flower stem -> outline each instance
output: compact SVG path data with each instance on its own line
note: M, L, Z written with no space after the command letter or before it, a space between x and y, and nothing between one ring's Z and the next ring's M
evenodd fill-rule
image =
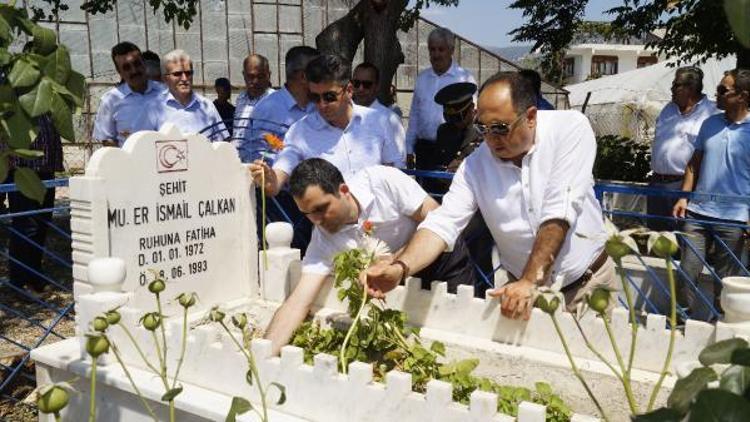
M150 369L158 376L160 372L146 359L145 355L134 338L130 332L125 326L124 324L118 324L126 334L137 351L142 359L145 365Z
M159 343L157 336L155 331L151 331L151 332L157 352L157 354L160 364L161 371L159 372L159 376L163 383L165 388L165 392L169 390L169 385L167 381L166 374L166 365L163 360Z
M158 419L153 411L134 382L130 373L123 361L119 352L119 350L113 342L111 344L112 351L123 370L131 385L142 404L146 410L155 422L158 422Z
M170 422L174 422L176 421L175 414L175 408L174 399L173 399L169 401L169 412Z
M671 261L668 257L666 260L665 258L670 291L670 338L666 357L658 380L653 390L648 403L647 412L650 412L653 408L657 395L666 376L669 371L673 352L676 334L676 326L677 322L676 313L676 292L675 279Z
M167 362L167 343L166 339L165 328L164 315L162 311L162 307L159 293L155 293L157 305L157 309L161 319L161 323L159 324L162 338L163 346L163 365L162 369L163 375L166 379L167 374L167 370L166 366Z
M183 314L183 325L182 340L180 356L177 365L176 370L174 375L172 389L176 387L177 382L179 373L183 362L186 350L187 330L187 324L188 308L185 306Z
M262 251L264 267L264 271L268 269L268 262L266 240L266 204L265 181L265 171L261 171L261 202L262 214L261 218L262 226Z
M564 336L560 328L555 313L549 313L550 317L560 340L575 376L576 376L581 383L598 410L605 421L609 421L609 420L602 407L583 377L579 371L570 351Z
M62 422L61 416L60 416L59 412L55 412L53 415L55 419L55 422Z
M95 422L96 418L96 404L95 399L96 385L97 365L98 357L92 357L91 376L90 394L89 415L89 422Z
M256 366L254 356L245 348L238 341L223 321L219 321L219 323L247 359L250 371L255 379L255 384L258 390L261 399L262 413L261 420L264 422L268 421L266 397L266 393L260 379L258 370Z
M626 367L620 352L619 347L614 336L606 313L599 314L602 318L606 332L612 346L618 364L622 372L622 376L620 379L622 383L630 409L633 414L637 414L637 407L630 382L629 371Z
M628 362L626 370L623 374L624 378L629 382L633 363L636 350L637 336L639 325L636 320L635 309L631 293L629 284L625 278L625 271L620 258L615 261L620 272L621 282L626 301L628 308L631 327L631 339L629 351Z
M365 278L362 288L362 294L361 303L358 311L348 330L341 347L339 354L339 359L342 369L342 374L347 374L348 369L347 365L346 350L351 336L358 326L365 307L368 303L367 296L367 283Z

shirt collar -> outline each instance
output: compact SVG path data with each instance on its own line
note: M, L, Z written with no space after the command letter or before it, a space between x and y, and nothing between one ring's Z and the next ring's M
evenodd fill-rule
M120 85L120 89L124 96L127 96L133 94L140 95L144 95L148 94L153 91L159 89L161 84L157 82L151 80L147 80L147 84L146 89L143 94L137 93L131 89L130 85L124 82Z
M747 114L745 118L738 122L730 122L726 117L726 112L724 115L724 119L728 124L729 125L744 125L750 123L750 113Z
M457 71L457 67L456 61L452 58L450 67L443 74L439 75L435 72L434 68L430 67L433 76L437 78L445 76L454 76Z
M316 108L316 109L310 116L309 122L313 129L320 130L327 128L331 128L340 129L333 126L324 119ZM352 102L352 117L344 131L351 126L353 122L361 120L363 114L367 108L362 106L357 105Z
M197 101L198 99L195 93L193 92L190 102L184 107L173 95L171 91L167 91L166 104L170 105L176 108L188 110L192 108L197 105Z
M370 185L369 180L369 173L366 179L368 183L355 183L349 184L350 191L359 205L358 225L360 225L369 219L370 212L374 201L374 196L372 192L369 188ZM358 181L363 179L360 174Z

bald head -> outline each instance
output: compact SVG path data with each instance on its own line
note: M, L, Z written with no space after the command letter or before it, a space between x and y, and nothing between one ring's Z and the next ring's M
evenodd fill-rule
M261 96L270 86L270 72L268 59L262 55L256 54L251 54L246 57L243 62L243 76L245 83L246 91L249 97L254 98Z

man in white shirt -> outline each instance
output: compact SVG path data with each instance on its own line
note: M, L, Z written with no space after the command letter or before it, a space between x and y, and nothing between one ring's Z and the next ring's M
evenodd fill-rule
M384 164L402 167L405 159L403 152L399 149L388 121L382 118L381 112L357 105L352 103L351 65L338 55L321 55L310 62L306 69L306 76L309 83L310 99L316 106L316 111L306 116L293 125L286 134L284 148L271 169L264 161L256 160L250 167L253 178L259 185L262 179L261 174L265 172L265 193L270 196L276 195L285 183L296 166L303 160L316 157L325 159L333 164L347 177L366 167L379 164Z
M355 104L382 112L384 117L387 118L393 132L393 136L402 152L406 156L405 133L401 119L391 108L385 106L377 99L377 95L379 87L379 70L374 64L367 62L362 62L354 70L351 83L353 88L352 95L352 99Z
M250 54L243 60L243 76L245 84L245 91L241 92L236 101L236 105L233 123L234 128L232 136L234 140L241 140L245 137L245 133L250 124L250 117L256 105L263 99L275 91L271 86L270 81L270 71L268 59L260 54Z
M421 161L425 159L429 160L433 151L439 125L444 122L442 106L433 101L435 94L444 86L459 82L470 82L476 84L474 77L467 71L456 64L453 60L455 37L450 30L443 28L436 28L428 35L428 45L431 67L420 72L416 80L411 106L409 112L409 121L406 136L406 142L407 154L416 155L416 162L417 168L422 169Z
M596 153L594 133L586 117L577 111L537 111L535 94L530 83L515 73L500 73L488 79L480 92L477 114L477 129L486 139L460 166L441 207L429 214L403 252L391 263L381 263L368 269L368 282L371 296L379 297L396 286L401 279L422 269L456 240L477 209L481 211L499 251L501 264L515 280L487 294L501 298L501 311L507 318L529 317L537 286L550 285L564 294L568 311L573 309L596 286L617 286L613 261L604 252L605 233L601 209L594 195L592 169Z
M672 85L672 101L665 106L656 120L655 135L652 144L651 166L652 172L650 187L669 190L680 190L685 169L695 149L697 135L702 124L707 118L719 112L714 103L702 93L703 83L703 72L698 67L685 67L677 69ZM678 198L666 196L648 196L648 214L658 216L671 217L673 207ZM648 225L652 230L663 231L677 229L672 221L654 218L648 220Z
M183 133L202 133L212 141L222 141L228 138L228 133L217 110L211 101L193 91L193 70L191 58L185 51L179 49L168 52L162 59L162 74L168 90L158 101L151 104L144 109L143 119L150 128L157 130L166 122L174 123Z
M149 102L153 101L163 93L164 87L161 83L155 82L148 79L145 65L139 47L126 41L117 44L112 49L112 58L116 70L122 81L116 86L108 91L102 96L95 119L93 133L93 138L107 146L121 146L129 136L139 130L151 129L144 126L140 119L141 111Z
M307 315L317 295L333 273L333 256L340 252L359 247L384 253L391 253L398 250L406 243L425 216L439 205L411 177L392 167L376 166L363 169L345 180L340 171L332 164L320 158L312 158L301 162L292 173L290 180L290 191L300 209L315 226L311 243L303 260L301 278L293 292L276 313L266 332L266 338L272 340L274 353L289 341L293 332L302 322ZM423 288L429 288L432 280L447 281L449 291L455 292L458 284L472 284L474 277L466 249L463 244L458 244L451 253L442 254L435 263L418 274L422 281Z
M285 70L286 82L283 87L264 98L255 106L246 125L246 130L243 137L235 137L234 143L240 154L241 161L249 163L262 157L267 161L273 162L277 154L269 148L264 139L265 136L273 135L283 140L290 126L308 114L314 111L314 105L308 99L309 89L305 73L305 68L310 61L319 55L317 50L308 46L295 46L288 50L285 56Z

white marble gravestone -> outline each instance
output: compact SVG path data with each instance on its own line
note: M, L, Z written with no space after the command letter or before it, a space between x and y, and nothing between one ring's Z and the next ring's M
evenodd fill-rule
M257 241L253 201L250 194L251 184L246 167L239 160L234 147L227 143L210 143L201 135L183 135L175 126L167 124L158 132L140 132L130 137L122 148L102 148L93 155L84 176L70 179L75 291L76 297L91 292L85 269L92 258L109 256L122 258L126 264L127 275L123 290L134 295L129 306L140 308L153 305L153 296L146 290L155 270L168 282L163 298L171 299L181 292L197 292L199 299L198 309L257 293Z

